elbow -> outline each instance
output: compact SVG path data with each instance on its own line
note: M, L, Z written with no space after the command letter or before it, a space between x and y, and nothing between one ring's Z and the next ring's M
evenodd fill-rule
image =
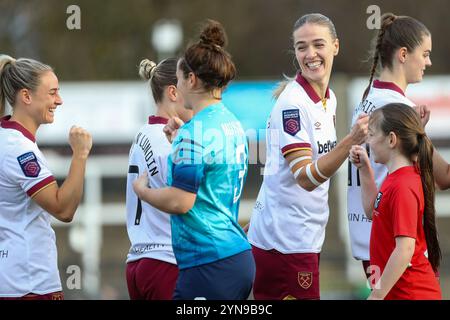
M409 244L406 248L405 253L409 261L411 260L414 254L415 248L415 243L411 244Z
M314 190L318 187L308 181L304 181L304 180L297 179L297 182L300 187L309 192L315 191Z
M445 181L446 182L438 181L436 179L436 184L437 188L441 191L446 190L450 188L450 180L449 182Z
M367 207L364 211L366 216L369 220L372 220L373 213L371 209L367 209Z
M60 221L64 223L68 223L72 222L73 218L73 216L62 216L58 218L56 218Z
M193 207L194 203L192 203L185 201L184 202L180 201L175 201L172 207L171 212L171 213L176 214L185 214L189 212Z
M52 210L47 212L51 213L50 214L58 220L64 223L68 223L72 222L75 212L71 210L70 211L66 210Z

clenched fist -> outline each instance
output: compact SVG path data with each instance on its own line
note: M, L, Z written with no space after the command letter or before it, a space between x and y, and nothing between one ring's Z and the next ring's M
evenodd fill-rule
M92 147L92 137L90 133L84 129L76 126L72 126L69 133L69 143L72 149L74 156L79 156L85 158L87 158Z
M350 134L351 137L354 145L358 145L364 143L366 139L368 132L369 116L365 114L360 114L362 115L359 115L358 119L352 128Z
M177 134L179 128L184 125L184 123L180 118L176 117L172 117L168 122L163 129L164 134L165 132L166 137L170 143L172 143Z

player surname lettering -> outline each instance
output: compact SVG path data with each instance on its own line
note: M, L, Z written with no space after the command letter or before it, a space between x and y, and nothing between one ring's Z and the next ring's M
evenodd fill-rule
M365 222L371 222L371 220L367 218L368 217L364 214L349 213L348 216L348 221Z
M184 306L177 307L176 315L202 315L206 318L208 316L211 307L204 306L206 307L198 306L192 307L188 306L185 304L182 305Z
M0 259L4 259L8 258L8 250L0 250Z
M355 109L354 113L356 114L360 112L361 111L369 115L376 109L376 106L371 102L367 100L366 100L359 104L359 106Z
M141 133L139 133L136 138L135 144L139 146L142 150L144 154L145 159L150 175L153 176L157 174L159 172L156 163L155 159L153 157L153 153L151 145L149 138L145 135Z

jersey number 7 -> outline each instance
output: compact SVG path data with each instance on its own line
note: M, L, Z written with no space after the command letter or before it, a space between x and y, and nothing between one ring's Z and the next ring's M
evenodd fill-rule
M140 223L142 212L142 206L141 199L137 198L137 206L135 220L135 225L139 225ZM128 173L137 174L137 177L139 177L139 167L135 165L130 165L129 168Z

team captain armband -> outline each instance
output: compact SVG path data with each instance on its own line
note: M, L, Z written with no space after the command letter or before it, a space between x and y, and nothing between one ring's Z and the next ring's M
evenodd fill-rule
M287 145L281 149L281 151L284 157L290 153L296 151L312 151L311 144L307 143L295 143Z

